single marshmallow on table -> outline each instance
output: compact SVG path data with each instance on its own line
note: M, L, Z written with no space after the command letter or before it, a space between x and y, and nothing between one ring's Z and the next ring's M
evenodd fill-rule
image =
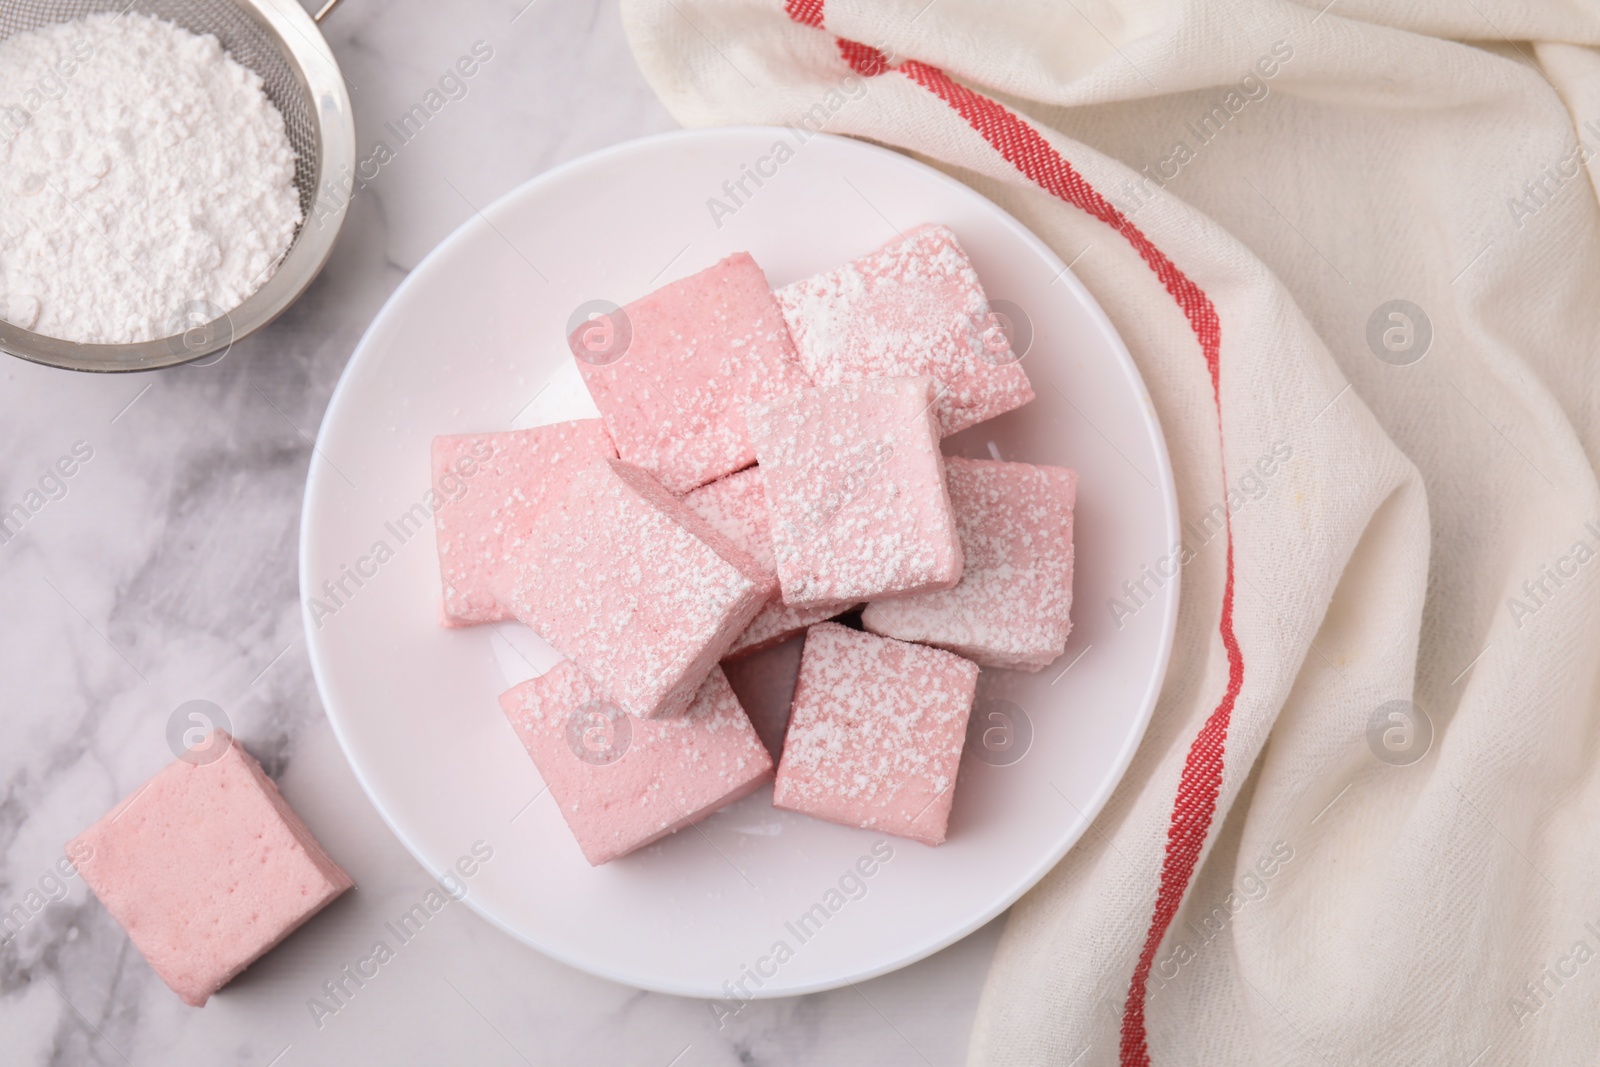
M711 671L686 713L674 719L638 722L619 709L571 661L561 661L549 672L503 693L500 704L539 771L589 864L598 866L654 842L755 791L772 776L773 763L720 669Z
M990 306L974 267L948 227L927 223L870 254L828 271L780 288L775 294L803 365L813 384L826 385L862 379L930 375L940 383L938 415L945 436L1032 401L1034 393L1005 332Z
M155 776L65 848L84 880L128 935L158 976L189 1005L200 1007L215 992L352 885L350 878L328 857L258 765L228 734L218 731Z
M1076 473L1068 468L947 457L946 479L965 561L961 581L951 589L868 603L861 618L865 629L884 636L934 645L960 654L984 666L1038 671L1063 654L1069 633L1074 552L1072 539Z
M933 408L934 382L929 377L868 380L808 389L748 408L748 422L771 515L771 538L784 603L798 607L870 599L952 587L961 578L962 556L944 480L944 466Z
M849 826L874 829L936 846L945 840L957 774L980 668L953 653L861 632L833 623L821 623L808 631L773 797L774 806Z
M598 460L575 476L563 497L537 518L512 601L516 616L589 675L621 708L641 718L671 717L685 710L704 680L776 590L774 580L747 553L717 531L641 469L617 460Z
M770 532L770 518L760 468L751 467L696 489L683 498L685 504L749 554L774 579L777 573ZM780 643L815 623L829 619L854 607L857 601L828 602L812 607L790 607L776 595L761 611L729 650L725 658L753 653Z
M508 602L515 583L517 566L538 513L562 496L574 475L597 458L616 458L616 451L601 419L587 419L515 431L435 437L432 444L432 487L438 501L434 514L442 582L442 623L453 627L505 620L514 617Z
M707 269L655 291L613 313L603 346L592 352L586 341L595 327L582 325L568 338L582 376L614 440L621 459L648 471L678 495L750 465L755 458L745 432L744 407L748 402L780 395L810 385L798 361L789 334L761 269L747 253L737 253Z

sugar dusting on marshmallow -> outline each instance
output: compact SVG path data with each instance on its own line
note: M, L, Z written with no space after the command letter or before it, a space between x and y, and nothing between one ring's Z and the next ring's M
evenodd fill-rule
M959 764L979 671L977 665L949 652L868 634L833 623L821 623L808 630L788 731L774 789L774 806L850 826L877 829L935 846L945 839Z
M575 476L562 499L542 514L531 535L512 602L517 617L585 671L626 711L642 718L669 717L683 712L708 674L774 592L774 581L745 552L714 530L642 470L617 460L599 460Z
M897 639L927 643L959 653L985 666L1037 671L1063 654L1071 627L1075 472L1065 468L949 457L946 461L947 483L965 558L961 582L951 589L871 602L862 614L865 629Z
M961 551L948 498L934 412L935 384L931 377L863 380L810 389L749 408L748 422L759 460L771 516L771 535L784 602L799 606L891 596L953 586L961 574Z
M948 227L927 223L869 255L778 289L775 294L802 364L814 385L829 385L864 379L930 375L939 382L938 416L945 436L1028 403L1035 396L1026 375L991 309L975 268Z
M750 554L763 569L776 578L777 572L770 531L770 512L767 505L760 467L751 467L696 489L684 498L685 504ZM780 596L774 596L750 624L728 652L729 657L744 655L765 649L801 632L814 623L827 620L854 607L857 601L830 601L811 607L794 607L784 604Z

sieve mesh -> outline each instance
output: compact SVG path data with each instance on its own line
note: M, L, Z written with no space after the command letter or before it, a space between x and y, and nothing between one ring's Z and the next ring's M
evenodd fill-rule
M303 219L310 219L318 181L318 131L309 89L275 33L234 0L66 0L8 0L0 5L0 41L17 33L94 14L132 12L152 15L199 34L212 34L234 59L263 78L264 91L283 117L287 135L296 156L295 179Z

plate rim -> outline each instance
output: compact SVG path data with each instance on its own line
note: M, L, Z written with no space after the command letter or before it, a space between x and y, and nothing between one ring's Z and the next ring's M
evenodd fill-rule
M785 134L787 126L736 125L672 130L623 141L571 159L526 179L471 215L434 246L403 279L370 320L342 370L324 410L308 466L296 554L301 615L311 669L326 718L354 776L385 825L426 872L435 874L424 852L386 808L346 736L324 680L325 665L308 604L312 593L308 553L317 513L316 498L329 475L318 467L329 431L345 403L353 369L370 358L373 333L435 261L476 230L494 229L489 217L506 204L574 173L672 141L689 142ZM1182 571L1165 586L1155 665L1141 694L1137 722L1109 767L1113 771L1087 803L1079 806L1076 827L987 909L914 950L884 962L843 975L778 987L773 982L753 992L748 1000L768 1000L828 991L897 971L945 949L983 927L1036 887L1082 838L1122 782L1146 734L1166 678L1175 641ZM896 164L919 169L960 196L981 200L998 218L1050 265L1087 310L1140 401L1156 458L1158 487L1164 505L1167 543L1177 543L1180 521L1175 480L1165 434L1142 374L1118 331L1096 299L1055 251L1007 210L966 183L904 152L858 138L822 133L812 136L847 146L847 150L894 157ZM521 943L564 965L632 988L698 999L720 1000L721 989L709 993L699 984L653 981L547 946L481 906L469 892L463 899L475 914Z

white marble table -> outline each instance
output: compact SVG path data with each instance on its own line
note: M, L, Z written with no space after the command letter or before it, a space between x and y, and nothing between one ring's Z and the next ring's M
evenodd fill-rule
M0 746L0 909L47 900L0 949L0 1060L7 1064L280 1065L589 1064L694 1067L730 1064L958 1064L968 1033L999 923L924 962L851 990L751 1005L720 1030L706 1003L626 989L567 968L512 940L460 905L446 910L335 1015L316 1021L307 1003L344 964L366 953L385 921L424 892L430 879L391 834L358 786L325 720L308 666L297 601L296 534L311 442L337 377L372 315L425 252L481 207L540 171L593 149L674 126L635 69L611 0L389 0L347 0L324 27L352 85L362 155L477 40L495 51L464 97L440 112L357 197L329 267L294 310L213 366L105 378L48 370L0 355L0 511L25 498L60 456L93 451L12 537L0 531L0 676L6 742ZM80 880L50 881L62 844L171 758L165 732L172 710L192 698L214 701L358 886L200 1010L187 1008L161 984Z

